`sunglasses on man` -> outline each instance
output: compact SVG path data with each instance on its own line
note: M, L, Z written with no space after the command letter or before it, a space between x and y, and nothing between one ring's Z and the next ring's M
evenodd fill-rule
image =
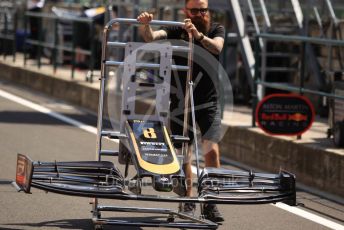
M208 8L187 8L188 11L193 15L194 15L194 16L199 14L200 13L201 15L205 15L209 10Z

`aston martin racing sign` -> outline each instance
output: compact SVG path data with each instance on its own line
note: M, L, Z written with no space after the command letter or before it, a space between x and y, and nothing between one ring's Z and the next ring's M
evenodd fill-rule
M256 112L256 118L259 127L267 133L273 135L290 135L288 136L300 135L308 130L311 126L313 122L314 118L314 109L310 101L306 97L292 94L274 94L266 97L258 104Z

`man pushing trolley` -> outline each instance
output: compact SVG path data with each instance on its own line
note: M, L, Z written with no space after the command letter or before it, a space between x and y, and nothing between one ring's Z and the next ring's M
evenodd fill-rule
M222 217L219 213L213 215L209 214L209 209L213 214L216 210L215 204L232 205L253 205L282 202L292 205L296 205L295 179L294 175L285 171L274 174L257 173L252 171L238 171L221 168L218 159L218 151L215 132L202 132L203 146L207 141L210 149L206 153L206 167L200 169L196 133L196 121L200 127L211 119L211 123L218 123L216 98L211 98L208 104L210 108L215 110L212 119L204 113L199 114L195 113L195 107L199 105L199 99L208 99L210 95L198 95L197 89L194 91L193 73L198 67L193 68L194 41L203 45L213 55L217 55L223 44L221 31L212 37L207 30L202 31L192 19L184 22L161 21L153 20L149 14L143 13L136 19L117 18L108 22L104 29L101 65L100 87L96 145L96 160L63 162L52 159L48 162L34 161L25 155L19 154L17 158L16 185L17 189L26 193L35 193L33 188L60 194L92 198L92 219L95 229L102 229L104 225L110 225L204 229L216 229ZM108 36L115 24L137 26L141 26L141 32L147 31L150 26L158 26L168 35L185 30L186 46L177 45L168 41L144 43L111 41ZM115 104L112 94L116 87L109 87L111 76L109 69L117 68L121 73L123 86L121 104L117 109L119 117L119 130L107 128L104 121L114 117L108 117L107 104ZM184 92L182 106L183 114L191 114L180 118L182 122L174 119L171 108L174 99L170 98L174 83ZM165 219L151 220L148 216L145 221L133 219L103 218L102 212L126 212L160 215ZM208 14L206 1L188 0L185 7L189 13L198 18ZM191 193L189 179L189 166L183 167L190 160L191 155L195 155L197 174L195 179L196 191ZM137 206L133 207L118 205L104 205L107 199L118 200L133 200ZM109 54L112 49L124 49L124 60L110 60ZM201 204L201 215L185 211L185 204ZM183 208L179 210L165 209L161 203L184 203ZM180 76L184 77L183 86L174 81L173 72L184 72ZM174 63L173 58L176 53L185 53L186 61ZM158 61L141 61L143 53L153 54ZM103 143L109 139L118 142L120 147L111 148ZM150 104L149 108L143 111L138 102L139 98ZM144 207L143 201L149 201L156 204L156 208ZM195 143L192 151L184 151L192 139ZM143 70L151 74L151 78L143 78L139 72ZM202 86L202 77L195 86ZM174 126L173 122L177 122L180 127ZM175 128L181 130L183 132L176 132Z
M185 0L185 7L183 11L186 17L184 27L166 27L154 32L148 23L153 19L153 15L145 12L138 16L138 21L144 24L140 29L141 34L145 41L149 42L161 39L188 39L187 33L191 33L195 41L195 45L194 49L204 49L208 56L214 57L218 63L219 55L223 47L225 32L223 25L211 22L211 15L208 8L208 0ZM211 64L205 65L201 65L197 60L200 55L193 54L192 73L192 82L197 82L197 86L194 86L195 90L193 92L195 107L202 108L195 110L195 119L197 124L200 129L202 138L202 148L204 155L205 167L220 168L220 156L218 144L221 134L221 122L219 97L219 93L216 87L218 70L212 71L217 75L210 77L207 69L211 68ZM181 97L178 98L178 94L185 95L186 78L182 71L172 75L172 86L179 92L172 92L170 109L171 113L171 119L170 124L172 133L176 134L183 135L183 125L177 122L184 119L183 108L177 107L180 105L185 105L185 103L180 103ZM186 175L187 187L186 196L192 196L192 185L191 154L192 148L188 148L183 167ZM205 204L202 210L205 218L217 222L223 221L223 217L218 210L215 204ZM195 204L189 202L181 205L180 209L186 213L193 213L195 209ZM178 56L173 59L175 63L186 63L186 58ZM193 139L192 129L189 129L188 136ZM191 122L189 122L188 127L192 127ZM176 145L179 150L181 146ZM183 88L177 88L182 85ZM198 75L200 79L197 81ZM186 118L190 121L192 119Z

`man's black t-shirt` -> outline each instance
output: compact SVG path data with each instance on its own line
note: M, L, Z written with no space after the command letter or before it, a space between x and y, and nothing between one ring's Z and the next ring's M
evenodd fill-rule
M187 41L188 41L188 36L187 31L180 27L168 27L163 29L167 32L167 39L181 39ZM220 37L224 38L225 34L224 27L218 23L212 23L208 32L208 33L204 35L210 38ZM195 44L200 46L204 48L202 44L200 42L196 41L195 40ZM211 54L218 60L219 58L219 56L211 53L209 52Z
M218 63L213 60L219 60L219 55L216 55L206 50L200 42L196 41L195 40L194 53L193 71L194 93L195 105L203 104L208 101L217 101L218 97L216 87L218 76ZM167 39L176 40L181 40L188 41L188 34L183 28L179 27L170 27L166 28L162 28L167 32ZM184 94L185 92L186 76L186 72L178 71L179 72L174 71L172 75L171 85L180 92L181 89ZM217 23L212 23L210 29L207 34L204 35L210 38L220 37L224 38L225 34L224 27ZM177 65L187 65L187 55L184 51L184 53L174 53L173 62ZM172 101L174 96L173 94L174 89L171 89L171 93ZM179 101L181 98L179 95L178 97ZM208 60L212 59L212 61Z
M201 132L202 138L216 142L220 141L221 133L221 119L220 114L218 82L219 55L213 54L204 48L201 43L196 41L194 47L192 79L194 83L194 98L196 121ZM180 71L172 71L170 98L171 98L170 111L170 126L172 134L180 135L184 135L183 131L184 131L183 123L184 119L184 101L186 81L186 72ZM169 28L163 28L167 33L167 38L174 45L187 45L188 35L186 31L179 27L171 27ZM209 32L204 35L210 38L220 37L224 38L224 27L216 23L212 23ZM187 52L174 52L173 54L173 64L187 66ZM192 129L188 129L188 134L186 134L192 142L193 137ZM189 128L191 125L191 119L189 118ZM175 145L177 149L182 146Z

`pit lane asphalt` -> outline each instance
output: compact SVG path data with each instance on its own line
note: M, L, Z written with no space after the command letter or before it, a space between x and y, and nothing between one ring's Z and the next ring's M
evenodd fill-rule
M95 156L96 136L44 114L38 112L9 100L0 97L0 144L1 148L0 157L0 229L93 229L89 203L90 199L53 194L33 189L31 195L16 192L10 183L15 177L16 153L28 154L32 159L44 161L65 160L71 161L76 160L93 160ZM237 205L219 205L219 209L225 215L225 221L219 229L323 229L328 228L270 205L241 206ZM96 116L82 109L73 107L26 89L1 82L0 89L1 89L24 98L90 125L95 126L96 122ZM317 196L304 192L298 192L298 201L307 205L303 209L343 225L344 215L344 206ZM144 202L108 200L102 200L101 202L108 205L141 206L145 207L176 208L177 204L153 202ZM143 220L139 216L128 213L106 213L106 216L113 216L117 218ZM114 226L105 226L105 229L130 229ZM114 147L114 143L106 141L105 145ZM157 215L145 214L144 219ZM145 188L144 191L152 192L151 188ZM227 168L233 168L228 165L222 165Z

